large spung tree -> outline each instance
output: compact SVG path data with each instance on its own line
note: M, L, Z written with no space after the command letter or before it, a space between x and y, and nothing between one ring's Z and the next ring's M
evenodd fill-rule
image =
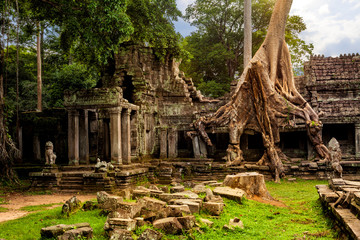
M211 141L206 132L206 128L218 126L228 126L229 129L230 141L228 152L233 152L238 160L242 158L239 146L240 142L240 138L245 129L251 129L261 133L265 150L264 156L262 157L261 162L267 161L274 175L276 182L279 182L280 177L284 175L284 170L281 158L281 152L277 145L280 141L279 128L291 124L290 120L296 117L305 120L308 135L318 154L326 160L330 159L328 150L323 144L320 132L322 125L317 115L313 109L299 93L295 87L290 54L285 39L285 29L287 17L291 7L292 0L277 0L270 22L267 34L265 39L261 46L245 69L237 85L236 90L231 99L228 103L220 108L213 116L203 117L199 118L194 124L195 128L206 142L211 146Z
M184 47L191 55L191 60L183 63L181 67L185 71L186 75L192 77L195 84L207 95L218 96L229 90L230 83L237 75L243 71L244 27L244 0L197 0L187 8L185 18L198 29L184 40ZM274 0L252 0L252 41L253 53L255 53L264 40L275 2ZM299 38L299 33L305 30L306 26L300 16L290 16L287 21L285 38L289 44L292 60L298 63L302 62L312 52L312 45L306 43ZM209 87L213 82L217 83L218 88L210 91Z

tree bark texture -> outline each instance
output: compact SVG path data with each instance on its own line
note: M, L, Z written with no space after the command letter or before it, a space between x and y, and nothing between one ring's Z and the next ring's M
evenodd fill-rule
M41 65L41 27L39 21L37 24L38 29L37 38L37 111L42 111L42 84Z
M322 125L316 113L300 94L295 87L290 54L287 46L285 42L285 28L287 17L293 0L277 0L270 22L267 35L262 45L246 67L229 102L225 105L221 107L211 116L200 117L194 124L194 127L208 145L213 145L206 132L206 128L221 127L228 126L230 142L228 152L234 151L231 149L239 149L240 138L245 129L255 131L261 133L265 150L264 155L257 164L268 164L274 176L276 182L280 182L280 177L284 176L284 168L281 159L284 155L278 146L280 139L279 129L286 126L292 126L295 118L304 119L308 135L318 154L327 161L329 159L329 151L324 145L322 141L321 132ZM241 151L236 151L233 155L241 153ZM236 159L242 159L239 155Z

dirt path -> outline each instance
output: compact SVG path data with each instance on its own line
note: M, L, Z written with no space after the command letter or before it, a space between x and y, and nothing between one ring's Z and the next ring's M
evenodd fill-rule
M23 217L32 212L26 212L28 211L19 210L23 207L28 206L48 204L59 203L58 205L53 205L52 207L60 206L73 196L75 194L63 194L41 195L33 195L29 196L18 193L14 193L16 194L11 194L5 197L6 201L6 204L0 204L0 206L9 209L5 212L0 212L0 222L3 222ZM83 202L92 199L96 199L96 194L90 194L88 195L76 195L79 200Z

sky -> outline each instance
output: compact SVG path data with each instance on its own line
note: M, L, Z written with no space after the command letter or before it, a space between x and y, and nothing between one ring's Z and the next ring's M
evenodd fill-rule
M292 15L298 15L302 17L308 29L300 33L300 37L308 43L314 43L314 54L318 54L335 57L341 54L356 53L360 53L360 0L293 0L292 7L290 13ZM197 29L180 19L175 24L175 29L184 36L186 36ZM184 13L187 6L196 0L176 0L179 9Z

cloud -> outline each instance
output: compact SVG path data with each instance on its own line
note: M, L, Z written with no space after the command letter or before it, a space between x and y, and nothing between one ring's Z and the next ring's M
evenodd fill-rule
M302 33L301 36L306 42L314 44L314 54L323 54L329 56L339 55L345 53L357 52L354 44L360 42L360 17L356 8L360 7L360 3L354 5L355 1L353 0L320 0L316 1L305 0L301 1L294 1L291 13L303 17L308 29Z

